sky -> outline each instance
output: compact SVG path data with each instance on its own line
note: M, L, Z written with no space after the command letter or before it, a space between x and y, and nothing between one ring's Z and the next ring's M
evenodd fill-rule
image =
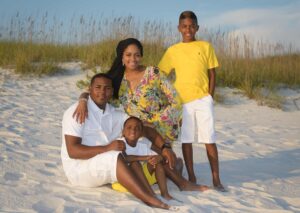
M255 39L276 43L277 42L284 44L292 44L295 48L300 49L300 0L0 0L0 27L4 25L4 21L8 21L10 17L15 16L18 11L21 16L35 16L47 12L49 16L55 16L62 20L67 20L76 15L80 16L101 15L101 17L125 17L130 15L139 20L154 20L166 22L171 22L176 29L179 15L183 10L191 10L196 13L200 27L205 27L209 29L221 29L221 31L236 33L245 33Z

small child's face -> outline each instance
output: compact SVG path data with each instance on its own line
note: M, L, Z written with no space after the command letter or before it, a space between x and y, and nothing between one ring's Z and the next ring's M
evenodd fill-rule
M135 119L129 119L126 123L123 129L123 136L125 137L126 141L130 146L135 147L137 143L138 140L142 135L143 128L141 122Z
M195 35L199 28L199 27L196 22L192 19L190 18L187 18L180 20L178 27L179 32L181 33L183 42L188 42L195 41Z

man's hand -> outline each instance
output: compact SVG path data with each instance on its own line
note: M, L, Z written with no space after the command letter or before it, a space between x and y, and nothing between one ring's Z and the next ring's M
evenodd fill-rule
M166 163L168 163L171 170L172 169L175 167L176 159L177 159L176 155L173 151L173 150L168 148L164 148L162 151L162 156L166 159Z
M121 140L116 140L112 141L108 146L107 144L108 149L107 151L115 150L116 151L125 151L126 145L125 147L125 143Z

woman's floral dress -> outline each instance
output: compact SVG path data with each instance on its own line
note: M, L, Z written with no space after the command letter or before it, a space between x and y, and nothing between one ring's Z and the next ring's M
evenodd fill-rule
M158 132L162 135L165 140L171 142L177 139L179 133L180 127L179 123L182 115L182 105L179 97L176 91L164 74L160 72L158 68L150 66L146 68L144 75L139 84L134 91L131 91L129 84L125 77L123 78L119 92L119 102L123 105L124 109L129 115L138 117L142 120L153 124Z

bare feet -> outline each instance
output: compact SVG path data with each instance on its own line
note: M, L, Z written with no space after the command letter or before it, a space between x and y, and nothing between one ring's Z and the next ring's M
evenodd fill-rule
M186 181L180 188L181 191L200 191L202 192L207 190L210 189L208 186L204 185L200 185Z
M227 188L226 190L225 188L222 184L218 184L220 185L214 186L214 188L215 190L221 192L228 192Z
M160 208L165 209L169 209L170 207L170 206L160 200L155 197L152 197L152 199L150 199L147 201L145 201L146 204L152 207Z
M165 199L168 200L168 201L173 199L173 197L171 195L167 193L167 194L162 195L164 194L160 195Z

